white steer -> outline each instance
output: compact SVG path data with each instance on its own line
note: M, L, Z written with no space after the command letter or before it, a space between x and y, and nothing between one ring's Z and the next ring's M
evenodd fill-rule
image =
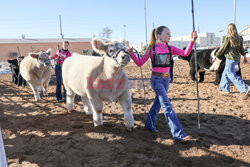
M127 129L131 131L134 125L134 120L131 107L132 100L129 92L128 83L128 79L123 69L130 61L130 56L126 53L124 44L116 41L104 41L100 39L92 39L92 46L95 52L99 53L102 57L80 55L76 53L73 53L72 56L66 59L62 67L62 72L63 82L66 90L67 96L66 101L68 110L73 110L74 104L74 99L76 94L81 96L83 104L84 110L87 114L93 114L93 118L94 126L103 125L102 119L103 101L113 102L117 99L122 107L124 112L124 119Z
M51 55L52 51L51 49L48 49L46 52L42 51L35 53L31 53L22 60L20 66L20 71L22 76L29 84L34 94L35 100L38 101L40 100L39 89L42 88L43 90L43 95L46 96L48 95L48 88L50 77L51 77L50 62L49 56Z

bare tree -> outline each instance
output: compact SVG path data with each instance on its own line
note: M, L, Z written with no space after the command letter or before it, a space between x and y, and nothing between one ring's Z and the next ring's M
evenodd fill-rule
M103 28L102 32L98 35L102 38L106 38L110 39L111 38L112 30L108 27L104 27L106 28Z

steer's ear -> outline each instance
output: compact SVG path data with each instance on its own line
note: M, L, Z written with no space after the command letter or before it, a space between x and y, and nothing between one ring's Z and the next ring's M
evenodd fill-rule
M35 53L31 52L33 53L30 53L30 56L33 58L38 58L39 54Z
M52 53L52 49L50 47L46 52L46 53L49 57Z
M98 53L101 54L101 53L105 53L107 49L107 46L102 40L98 39L92 39L92 42L91 42L93 50Z

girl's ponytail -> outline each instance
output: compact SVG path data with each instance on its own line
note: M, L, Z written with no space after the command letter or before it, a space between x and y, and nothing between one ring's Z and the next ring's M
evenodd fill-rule
M155 34L156 30L157 29L153 29L151 33L150 41L149 46L147 49L148 53L147 57L149 54L150 56L151 51L153 47L156 43L156 32Z
M160 26L152 30L151 35L149 46L147 49L148 53L147 57L148 56L149 56L153 47L156 43L157 37L158 34L162 34L162 33L165 28L169 29L165 26Z

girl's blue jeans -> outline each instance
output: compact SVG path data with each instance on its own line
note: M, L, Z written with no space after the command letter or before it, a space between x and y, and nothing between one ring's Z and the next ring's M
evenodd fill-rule
M234 61L232 60L226 59L226 64L221 78L220 85L220 90L226 92L230 92L230 86L231 82L233 83L240 93L243 93L247 91L248 89L248 85L245 84L245 83L240 76L237 75L235 71L235 65L239 63L238 61Z
M175 113L173 109L169 99L167 95L167 93L169 86L169 77L164 79L158 76L151 75L151 85L156 94L156 96L153 104L147 116L145 127L146 128L152 131L156 131L156 127L155 125L158 113L159 113L160 109L162 109L171 132L173 137L176 140L180 140L187 136L186 135L183 130Z
M61 88L63 84L62 81L62 69L61 67L63 66L56 65L55 67L56 81L57 81L56 84L57 82L56 91L56 97L57 101L61 100L62 98ZM66 91L63 85L64 94L64 98L66 95Z

